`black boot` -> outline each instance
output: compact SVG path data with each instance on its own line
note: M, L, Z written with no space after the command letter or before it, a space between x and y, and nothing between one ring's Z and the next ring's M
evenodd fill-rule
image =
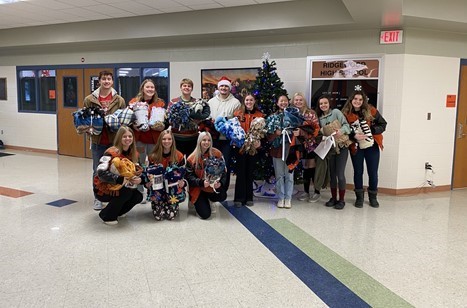
M378 208L379 207L379 203L377 199L377 191L370 191L369 189L368 193L370 206L374 208Z
M356 200L354 206L358 208L362 208L363 207L364 197L364 190L362 189L355 189Z

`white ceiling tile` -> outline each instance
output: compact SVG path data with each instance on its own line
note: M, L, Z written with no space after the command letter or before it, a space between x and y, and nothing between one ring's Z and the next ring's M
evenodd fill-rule
M230 7L248 5L252 5L257 3L253 0L238 0L234 1L230 0L216 0L216 2L220 4L224 7Z
M132 1L131 2L125 1L127 2L116 3L110 4L114 7L130 12L141 15L146 15L162 13L162 12L156 9L140 3Z

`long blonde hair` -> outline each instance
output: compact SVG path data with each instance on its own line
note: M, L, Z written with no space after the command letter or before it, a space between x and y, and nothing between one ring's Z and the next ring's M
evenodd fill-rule
M171 130L171 128L170 128L161 132L157 141L152 151L149 155L149 159L154 163L159 163L162 161L163 157L163 151L162 140L165 135L170 135L172 138L172 144L170 148L170 152L169 161L170 164L177 163L177 158L178 160L176 145L174 136Z
M200 133L199 134L195 150L193 151L191 155L193 155L195 160L195 169L198 169L200 165L200 161L204 153L201 147L201 143L204 137L208 136L211 142L211 145L207 152L208 152L208 156L212 156L213 155L212 146L212 138L210 133L205 131L204 131Z
M295 107L294 102L295 97L299 96L303 98L304 106L303 105L303 110L300 110L300 113L303 114L309 113L312 109L309 108L305 96L302 92L295 92L297 93L293 94L291 101L291 105Z
M119 151L121 155L123 152L122 138L125 133L129 132L131 133L133 137L133 141L129 148L128 153L129 151L128 155L133 162L136 163L138 162L138 153L136 147L136 142L134 133L132 129L127 126L121 126L117 132L115 136L113 144Z

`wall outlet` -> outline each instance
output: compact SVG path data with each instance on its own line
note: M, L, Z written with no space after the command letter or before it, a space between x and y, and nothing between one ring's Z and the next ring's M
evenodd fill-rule
M425 170L432 170L432 166L429 162L425 162Z

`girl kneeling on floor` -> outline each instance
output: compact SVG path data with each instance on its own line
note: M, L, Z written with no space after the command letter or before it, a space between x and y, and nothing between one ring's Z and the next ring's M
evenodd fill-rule
M226 190L226 173L225 162L222 153L217 149L212 147L212 139L209 132L201 132L198 137L196 148L190 155L187 160L187 174L186 178L189 185L190 202L194 205L197 213L201 219L208 219L211 215L212 210L210 206L216 206L209 203L216 203L224 201L227 197ZM215 170L217 166L208 166L207 161L215 161L222 162L223 170ZM214 170L216 174L209 174L210 169ZM209 177L215 175L215 180ZM213 168L205 168L207 167L213 167Z
M94 192L97 199L102 202L108 202L108 205L100 211L99 216L107 225L116 225L118 222L118 218L123 216L133 208L137 204L141 202L143 198L142 194L136 188L142 181L140 176L142 172L142 168L137 165L138 155L135 144L133 131L129 127L123 126L117 132L114 141L113 146L106 150L100 161L96 170L97 174L94 178Z
M185 161L184 156L181 152L177 150L173 134L170 127L166 130L162 131L154 148L148 157L149 165L146 172L152 180L147 183L150 192L147 194L150 196L153 212L155 219L159 221L164 219L173 220L178 215L179 209L179 204L185 200L185 194L184 187L186 186L183 177L185 173ZM159 177L150 176L150 170L159 170ZM156 181L157 178L161 181Z

